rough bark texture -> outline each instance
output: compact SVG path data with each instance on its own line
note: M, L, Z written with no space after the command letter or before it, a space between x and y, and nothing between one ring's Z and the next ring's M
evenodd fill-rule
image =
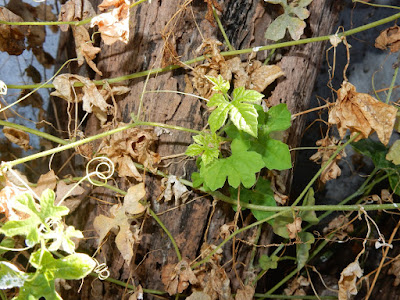
M196 0L192 1L154 0L150 3L145 3L132 10L130 41L128 45L117 43L111 46L102 45L97 66L103 73L104 78L114 77L154 68L160 67L166 36L181 60L197 57L196 50L202 41L202 37L222 39L217 27L213 27L204 17L208 8L204 1ZM189 200L194 199L190 203L173 209L173 204L160 204L155 200L160 193L160 180L147 175L146 182L149 200L154 211L158 213L168 211L159 216L176 240L183 257L193 260L199 255L199 250L204 240L210 243L220 242L219 234L220 226L232 220L233 213L230 207L222 203L216 204L214 208L210 200L193 193ZM141 284L144 288L164 290L161 280L161 270L164 265L177 262L177 257L170 241L163 231L153 219L147 218L144 223L142 239L136 250L136 259L129 267L125 264L113 242L115 237L113 233L103 246L97 257L99 261L108 263L111 277L136 285ZM269 101L274 104L282 102L287 103L290 110L295 113L307 108L320 61L324 54L324 43L316 43L292 48L284 55L280 64L286 74L285 78L279 81ZM266 44L264 33L271 20L265 3L261 1L228 0L221 3L223 10L222 21L229 38L237 50ZM152 93L144 95L143 100L142 120L178 125L200 130L205 124L207 111L197 99L172 93ZM307 37L329 34L336 19L335 0L315 1L310 6L311 15L309 21ZM94 280L86 279L79 295L74 294L78 288L63 293L64 299L123 299L124 289L110 283ZM93 238L80 246L88 251L96 249L92 224L94 217L109 207L91 199L84 209L79 210L79 214L73 217L73 222L80 225ZM137 112L140 98L145 85L145 77L125 82L132 89L128 96L118 99L119 119L129 123L131 112ZM170 90L181 91L185 90L184 70L179 70L150 77L145 90ZM161 156L182 153L191 142L191 134L173 131L172 135L165 134L160 137L158 152ZM246 265L251 247L240 243L239 252L230 265L233 290L240 286L240 278L235 277L235 269L243 281L248 268L234 262L239 261ZM171 174L187 178L196 169L193 161L176 161L164 169ZM293 147L299 145L304 123L298 118L287 135L288 143ZM115 195L98 187L91 195L116 204ZM97 119L91 117L88 122L85 134L89 136L99 131ZM261 243L268 244L271 240L271 231L266 226L262 234ZM232 242L224 247L225 262L232 259ZM247 232L237 238L249 240L255 232ZM290 171L285 174L287 181L287 192L290 185ZM120 183L120 187L126 190L130 183L125 181ZM249 217L244 220L244 224L250 224L253 220ZM265 53L258 53L260 58L266 57ZM208 225L208 237L204 236ZM152 299L147 294L145 299ZM267 6L268 10L274 6Z

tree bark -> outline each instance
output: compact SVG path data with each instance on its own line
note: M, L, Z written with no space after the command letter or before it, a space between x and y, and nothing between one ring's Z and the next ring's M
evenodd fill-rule
M198 0L188 1L155 0L141 4L131 11L131 28L129 44L116 43L110 46L101 44L102 50L98 57L97 67L103 72L103 78L110 78L159 67L165 46L163 34L175 49L181 61L197 56L196 50L202 42L202 37L223 40L218 29L206 20L207 2ZM152 209L157 213L164 212L160 218L175 239L183 256L193 260L200 254L201 245L205 242L216 244L220 242L219 234L221 226L233 220L233 212L231 206L220 202L214 203L202 195L192 193L187 204L177 207L170 203L159 203L156 199L160 194L160 179L146 174L146 188ZM177 257L170 241L163 231L150 216L144 222L141 243L136 247L136 260L127 267L114 243L113 233L97 255L98 260L106 263L110 271L110 277L149 289L166 290L161 281L161 270L164 265L177 262ZM325 43L315 43L291 48L284 54L280 64L285 73L285 78L279 81L269 100L273 104L286 103L293 114L302 111L308 107L310 97L321 60L324 54ZM275 6L267 5L262 1L227 0L222 3L222 23L235 49L249 48L266 44L264 33L272 18L268 11ZM172 93L150 93L143 96L142 120L176 125L201 130L206 122L205 108L197 99ZM143 90L165 90L184 91L186 70L181 69L151 76L145 85L146 78L138 78L124 83L131 88L130 93L118 100L118 119L129 123L131 119L130 114L137 112ZM73 289L63 293L64 299L127 299L124 288L104 281L85 279L80 295L75 294L79 283L73 283ZM331 33L337 14L334 0L313 2L309 7L311 13L305 37L321 36ZM73 216L71 222L79 225L92 236L80 247L91 253L97 247L93 230L93 218L109 207L91 199L86 205ZM184 132L160 135L157 152L162 156L183 153L191 142L191 134ZM231 264L227 266L233 291L240 287L240 281L245 281L251 247L243 243ZM163 170L178 177L190 179L190 175L196 168L194 161L176 161ZM292 148L299 144L304 125L303 118L297 118L284 138ZM101 188L96 188L91 195L116 204L115 195ZM87 137L100 131L97 119L91 116L84 131ZM263 226L261 241L264 245L270 243L272 235L268 226ZM226 263L232 259L232 242L224 247L224 256ZM283 173L287 195L290 188L291 171ZM237 237L248 241L256 230ZM125 191L131 183L124 181L119 184ZM267 53L257 53L259 59L265 58ZM243 223L253 222L250 215ZM145 295L145 299L152 299L151 295Z

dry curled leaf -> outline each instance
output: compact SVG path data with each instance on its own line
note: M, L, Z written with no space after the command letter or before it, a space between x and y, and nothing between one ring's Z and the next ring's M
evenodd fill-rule
M332 156L340 142L337 138L328 136L323 139L317 140L316 145L320 147L317 152L310 157L310 161L311 160L322 165L324 165L327 160ZM337 164L337 162L343 157L347 157L344 148L334 159L334 160L327 165L321 174L320 177L321 182L325 183L330 180L339 177L341 174L341 170Z
M241 289L237 290L235 298L235 300L252 300L254 295L255 291L254 287L250 285L247 285L242 288L244 289Z
M29 134L21 130L13 128L6 126L4 126L2 131L3 131L5 137L11 142L19 146L26 151L33 148L29 145L30 139Z
M290 295L302 296L306 295L306 293L303 288L309 286L310 284L310 282L305 277L301 276L300 276L296 278L289 283L287 288L284 289L285 296L286 295Z
M190 266L188 259L183 259L175 265L169 264L163 267L162 272L162 281L169 295L173 295L178 293L182 293L190 284L196 284L198 281Z
M389 48L392 53L400 50L400 27L396 25L395 26L387 28L381 32L375 41L375 47L379 49L386 50L388 46Z
M29 217L29 215L18 211L17 212L13 210L13 205L15 197L19 196L27 191L27 189L19 187L11 182L10 180L6 180L5 182L1 184L0 197L0 213L5 215L5 220L20 220L25 219Z
M79 185L74 184L76 183L68 184L67 184L62 180L57 183L56 192L56 198L55 203L58 204L61 200L65 198L65 199L62 204L68 208L70 212L71 213L76 210L76 209L80 204L82 202L82 198L81 194L82 196L86 190Z
M21 55L25 48L25 37L28 33L27 26L20 26L0 24L0 51L6 52L11 55ZM23 22L24 20L19 16L15 14L6 8L4 7L0 7L0 20L4 21L13 22Z
M199 291L194 291L196 292L193 292L190 296L185 299L187 300L212 300L212 298L207 294L203 292Z
M55 190L57 183L57 177L52 169L49 172L40 176L36 187L32 189L36 194L37 195L39 196L47 189Z
M92 5L89 0L68 0L65 4L61 5L60 13L58 17L58 21L62 22L79 21L89 18L95 15L95 11ZM61 31L67 31L70 25L66 24L61 24L60 27Z
M100 14L92 19L90 26L93 27L98 24L98 29L105 44L110 45L114 43L118 40L128 44L129 38L129 8L130 2L129 0L119 1L114 1L104 0L99 6L99 8L104 9L108 8L112 6L116 7L109 12Z
M302 220L300 217L296 217L292 224L290 223L286 225L287 229L289 233L289 238L292 239L296 238L299 231L300 232L302 230L301 226Z
M392 106L379 101L367 94L356 92L356 88L351 83L344 81L341 88L337 92L338 98L333 109L329 112L329 118L328 122L331 124L336 124L340 135L343 139L348 128L352 134L359 132L361 134L356 140L369 137L375 130L380 141L385 145L387 145L391 136L395 122L397 110L396 108Z
M100 215L95 218L93 224L95 231L99 234L98 242L99 246L110 230L114 230L118 231L115 241L117 247L128 266L133 256L133 245L140 240L139 235L139 225L130 225L134 219L133 215L144 213L145 207L138 202L145 196L145 191L144 184L141 183L130 188L125 198L123 205L115 204L110 209L111 218L104 215Z
M339 300L346 300L350 299L351 295L357 295L357 289L356 284L357 278L361 277L363 273L362 269L360 268L358 260L356 260L348 265L341 273L341 276L338 284L339 286Z
M323 233L326 234L334 230L335 230L335 237L342 241L343 240L348 237L348 233L354 232L354 228L353 224L349 224L349 221L347 217L343 215L340 215L329 222L328 226L323 229Z
M142 181L142 177L133 162L138 162L142 164L147 168L153 171L156 171L156 166L160 161L161 159L158 153L154 152L150 149L154 148L157 138L152 129L148 129L130 128L131 129L116 133L104 139L99 148L99 154L104 154L114 163L118 172L119 176L123 176L134 177L137 181ZM120 123L119 126L127 126L123 123Z
M275 65L265 65L261 62L257 60L252 60L249 62L241 62L240 58L237 57L227 60L220 54L220 50L219 48L222 44L218 41L207 38L197 50L199 52L204 49L203 55L209 55L208 62L195 67L193 72L194 78L192 79L193 83L193 87L197 90L202 97L209 98L213 93L212 89L213 85L207 80L205 76L218 77L218 74L222 76L224 80L230 81L234 78L233 83L234 88L243 87L261 92L269 85L284 74L281 68Z
M389 270L388 269L388 274L394 275L396 277L393 284L396 287L400 285L400 260L396 260L391 266Z
M171 201L173 196L174 196L175 200L175 205L179 205L179 201L181 200L182 204L186 202L189 196L190 192L177 178L176 176L172 175L168 176L168 178L163 178L161 181L163 192L160 198L163 196L166 202Z

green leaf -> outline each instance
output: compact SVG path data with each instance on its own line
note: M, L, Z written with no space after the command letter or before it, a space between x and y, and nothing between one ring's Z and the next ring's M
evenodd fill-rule
M68 214L69 210L67 207L63 206L56 206L54 205L55 195L54 191L50 190L51 189L46 189L42 194L40 200L40 205L41 207L39 215L44 223L47 218L50 218L54 220L61 220L62 217Z
M193 183L193 187L196 188L200 187L203 183L204 181L202 177L201 178L200 173L197 172L193 172L191 175L192 183Z
M15 287L19 287L23 286L25 282L28 277L24 272L20 271L17 267L10 263L5 261L0 261L0 288L1 290L6 289L10 289Z
M311 248L311 246L314 242L315 240L314 235L308 232L299 232L298 235L302 242L303 243L300 243L296 244L297 270L299 271L303 268L307 261L309 257L309 251Z
M297 2L293 2L288 5L286 0L265 0L266 2L274 4L279 4L284 8L284 13L278 17L269 25L265 34L265 38L277 41L281 39L285 36L286 29L288 29L289 33L293 40L298 40L303 33L306 26L306 24L303 20L307 19L310 13L306 8L313 0L302 0Z
M273 255L270 257L266 255L261 255L260 259L259 260L259 266L265 271L269 270L270 269L276 269L278 265L279 256Z
M82 253L78 253L72 254L60 259L55 259L49 251L45 250L39 250L31 254L30 262L35 268L40 269L42 273L46 275L47 278L59 278L71 280L84 278L86 276L93 270L97 263L88 255Z
M204 134L193 136L195 143L189 146L185 153L186 155L191 156L196 156L201 154L202 160L206 166L214 160L217 159L220 153L219 147L223 139L214 133L213 134L205 133Z
M241 182L245 188L249 188L255 183L256 179L255 174L263 168L264 164L260 154L253 151L248 151L248 146L239 139L234 139L231 145L232 154L230 157L216 160L207 166L202 163L200 169L200 175L204 180L205 184L213 191L223 186L228 177L228 182L231 186L237 188Z
M286 226L287 224L292 223L293 223L294 219L293 218L293 213L289 211L279 215L279 216L274 219L273 228L274 233L284 238L289 238L289 232Z
M287 129L291 126L291 114L288 109L286 104L282 103L282 104L277 105L270 108L266 113L265 127L263 127L266 133L268 134L275 131L283 131Z
M72 226L68 226L65 231L63 223L59 223L55 229L47 233L43 234L43 238L47 240L53 240L53 241L48 248L49 251L56 251L60 249L70 254L75 253L75 243L70 238L83 238L83 235L81 231L77 230Z
M394 142L394 143L390 148L386 156L386 159L392 162L396 165L400 165L400 140L398 140Z
M232 102L229 102L222 94L214 94L206 105L210 107L217 106L217 107L210 115L208 122L212 131L215 132L223 126L229 114L230 119L235 126L240 130L246 132L255 137L257 137L257 127L258 123L257 119L258 115L257 111L253 104L245 103L246 102L259 102L263 95L253 91L247 91L242 87L234 90Z
M40 218L33 216L27 219L19 221L8 221L0 228L0 232L7 236L12 237L18 235L27 236L25 241L28 246L33 246L39 242L39 238L38 227L41 223Z
M222 76L220 74L217 78L210 76L206 76L208 75L204 76L214 84L212 85L214 85L212 89L215 91L219 91L225 94L229 91L230 87L230 85L229 81L224 80Z
M352 147L358 152L371 158L374 164L378 168L383 169L395 166L387 160L386 157L388 150L381 142L377 142L370 139L364 139L357 142L351 143Z
M302 220L314 225L319 223L319 220L316 215L315 211L301 211L299 214L299 218L300 216ZM303 206L310 206L315 205L315 201L314 192L313 188L310 188L305 196L304 200L303 201Z
M55 284L54 280L48 280L44 274L40 273L35 273L30 276L29 280L25 281L25 284L19 289L19 293L17 297L13 298L13 300L34 300L39 299L43 297L47 300L62 300L62 299L55 289Z
M292 167L291 162L291 157L290 152L288 146L284 143L280 141L273 139L267 137L266 135L260 134L259 139L251 143L251 147L250 149L255 151L261 155L266 167L271 170L283 170L288 169Z
M1 255L9 251L10 250L2 249L1 248L2 247L9 248L13 248L15 244L13 239L9 237L5 236L7 237L2 238L4 239L0 242L0 256Z

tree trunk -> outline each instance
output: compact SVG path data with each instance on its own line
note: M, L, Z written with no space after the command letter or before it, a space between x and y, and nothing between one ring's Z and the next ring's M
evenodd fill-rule
M190 1L154 0L139 5L131 11L131 28L129 44L116 43L110 46L101 44L102 50L98 57L97 67L103 72L103 78L110 78L160 67L165 46L164 38L168 37L169 47L174 47L181 61L195 57L203 37L223 40L218 28L205 19L207 11L207 1L194 0ZM233 220L233 209L222 202L215 203L203 195L192 193L187 204L177 207L170 203L159 203L156 199L160 194L160 178L146 174L146 186L149 203L156 213L167 211L159 217L175 239L183 256L191 261L198 256L203 242L216 245L222 241L219 235L221 226ZM164 265L177 262L177 257L170 241L164 232L152 218L147 217L144 222L141 242L137 247L135 260L127 267L114 243L115 235L111 235L95 258L108 265L111 277L135 285L141 284L145 289L166 290L161 281L161 271ZM307 109L317 72L324 53L324 42L289 48L279 63L285 73L285 78L279 81L269 100L273 104L286 103L293 114ZM268 10L276 6L267 5L262 1L227 0L222 3L222 24L235 50L267 44L263 34L272 20ZM206 109L196 98L170 93L147 93L143 98L142 120L176 125L201 130L206 122ZM128 95L118 100L118 118L126 123L131 121L130 113L137 113L142 91L162 90L185 91L185 75L189 70L180 69L151 76L145 85L146 78L139 78L124 82L132 89ZM63 293L63 299L128 299L124 289L112 283L87 278L79 295L75 294L80 283L72 283L74 288ZM313 2L309 7L311 13L306 32L307 37L326 35L331 33L337 14L334 0ZM230 276L233 293L245 281L251 247L244 243L239 243L238 253L232 258L232 242L224 246L224 262L233 261L225 267ZM93 229L93 218L110 206L89 199L87 204L73 216L71 222L77 224L89 234L88 241L79 245L92 254L97 246ZM160 136L157 152L162 156L183 153L192 141L190 133L173 131L171 135L165 134ZM194 161L180 162L176 160L162 171L190 180L190 174L197 170ZM299 144L304 125L302 118L297 118L285 138L292 148ZM90 195L117 204L115 194L97 187ZM85 130L86 137L100 132L97 119L91 116ZM272 234L269 227L264 225L260 244L270 244ZM283 173L286 184L285 194L289 193L291 177L290 172ZM249 241L256 229L236 238ZM119 187L127 191L130 182L122 181ZM267 53L257 53L259 59L265 58ZM250 215L243 223L252 222ZM144 299L153 299L147 293Z

